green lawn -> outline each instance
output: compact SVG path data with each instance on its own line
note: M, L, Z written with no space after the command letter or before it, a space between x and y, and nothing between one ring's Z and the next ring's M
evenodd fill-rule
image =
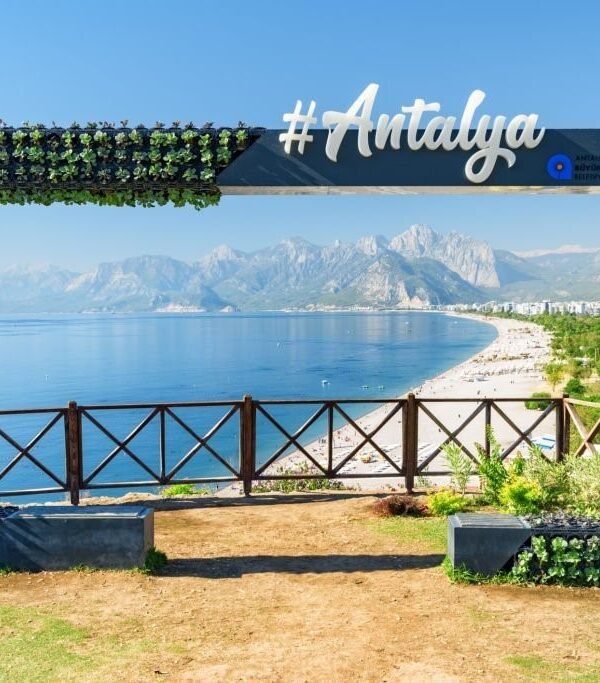
M534 654L532 655L515 655L507 657L506 661L517 669L520 675L532 681L543 683L547 682L560 683L598 683L600 679L600 665L581 665L575 662L558 661L554 662L546 658Z
M392 536L403 546L407 546L423 552L446 553L447 533L447 517L421 517L397 516L376 520L369 523L377 532Z
M143 640L129 639L125 642L111 635L96 636L85 629L76 627L67 620L37 609L0 606L0 681L10 683L25 681L32 683L58 681L106 680L90 677L90 672L98 672L112 665L118 666L119 660L129 659L133 654L152 650L152 643Z

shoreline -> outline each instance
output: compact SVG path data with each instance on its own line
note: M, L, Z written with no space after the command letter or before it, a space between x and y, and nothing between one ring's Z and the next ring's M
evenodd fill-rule
M492 318L471 313L461 314L450 312L440 312L450 317L470 319L491 325L498 331L497 337L484 348L464 361L429 379L410 391L423 398L430 398L437 393L443 394L443 390L459 388L468 390L477 387L476 396L483 398L494 398L493 394L504 397L525 397L535 390L547 390L541 366L550 360L550 345L551 335L536 323L500 318ZM479 386L483 383L477 379L482 377L493 377L497 378L493 384L485 387ZM508 382L500 382L499 377L510 377ZM473 396L472 391L458 397ZM481 393L482 388L487 389L487 393ZM501 392L496 391L501 386Z
M492 318L470 313L436 312L454 318L465 318L493 325L497 331L495 339L471 356L395 398L383 399L380 406L355 418L355 422L367 433L371 433L390 411L396 400L412 392L421 400L432 399L438 401L427 406L450 431L456 429L474 409L481 398L526 398L535 390L546 388L541 367L549 360L551 335L535 323L499 318ZM342 468L339 480L348 489L381 492L404 489L404 478L396 474L385 458L371 446L366 445ZM373 436L374 441L394 463L401 463L403 438L400 412ZM420 463L447 437L431 419L419 410L418 454ZM363 439L351 425L345 423L333 432L334 466L347 456ZM504 403L500 406L522 430L533 423L540 413L525 409L522 400L511 404ZM268 473L281 475L283 470L299 470L306 463L315 468L302 453L295 451L281 458L268 468ZM470 449L484 438L481 414L459 434L460 441ZM305 445L301 436L299 440L307 451L323 466L327 461L327 449L325 431ZM505 422L494 433L505 448L517 436ZM219 497L240 496L242 482L236 482L214 491L214 495ZM553 432L554 426L545 423L531 434L533 439ZM441 453L433 462L433 471L445 468L444 457ZM155 497L154 493L132 492L126 496ZM435 484L449 484L448 477L435 477ZM462 399L466 402L444 403L443 398ZM360 474L378 474L383 476L363 479ZM96 498L90 491L85 501L93 502ZM423 482L416 480L417 487L423 487ZM345 472L353 478L343 478Z
M550 359L550 334L537 324L501 318L490 318L477 315L439 312L452 317L465 318L493 325L498 333L493 341L468 359L425 381L397 398L404 398L410 392L422 400L435 399L440 402L427 406L450 431L455 430L473 410L476 402L484 398L526 398L537 390L547 390L541 367ZM393 468L372 446L366 445L340 470L355 477L365 473L393 474ZM400 463L402 435L400 413L391 419L373 436L373 440L396 463ZM421 413L419 419L419 461L426 459L447 436L428 416ZM363 439L355 429L347 423L333 432L334 465L348 455ZM341 480L346 487L364 490L380 490L403 488L405 480L398 476L364 479L356 478ZM533 423L539 413L525 409L522 401L504 403L502 408L514 423L523 430ZM299 470L307 464L314 471L314 465L301 453L296 451L274 462L267 471L273 474L280 474L285 470ZM472 449L485 438L482 414L461 431L459 437L466 447ZM388 413L391 408L384 404L354 420L367 433L373 432ZM495 436L504 448L518 436L505 420L493 421ZM322 465L326 462L326 438L320 437L306 445L305 449ZM550 415L532 436L537 437L543 432L552 433L554 417ZM235 484L217 492L221 497L238 493L242 485ZM442 453L432 462L438 470L444 457ZM443 398L464 399L464 402L443 403ZM448 483L448 478L435 477L439 484Z

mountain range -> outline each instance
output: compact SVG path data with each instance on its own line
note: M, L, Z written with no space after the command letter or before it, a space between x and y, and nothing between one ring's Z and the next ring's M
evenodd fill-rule
M600 249L567 247L556 250L539 250L523 255L494 249L486 242L455 232L442 234L425 225L414 225L389 240L381 236L366 236L353 243L335 242L326 246L318 246L300 238L287 239L272 247L248 253L221 246L194 262L188 263L165 256L140 256L100 265L89 272L77 273L54 266L39 268L14 266L0 271L0 313L42 312L104 312L257 310L366 307L388 308L496 300L567 299L600 299Z

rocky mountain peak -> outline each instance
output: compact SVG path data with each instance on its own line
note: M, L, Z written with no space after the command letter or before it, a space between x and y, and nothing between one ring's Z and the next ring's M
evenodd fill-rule
M441 234L436 232L426 225L413 225L406 231L398 235L391 240L389 248L408 258L427 258L439 261L459 275L470 284L479 287L498 287L500 283L496 268L494 252L490 245L486 242L469 237L456 232Z
M284 255L290 261L300 263L307 261L311 256L317 254L319 250L319 248L305 239L298 237L293 237L280 242L275 249L275 253Z
M240 259L242 253L233 249L229 245L221 244L214 248L211 252L200 259L201 262L213 262L234 261Z
M418 257L427 256L435 244L440 240L441 236L428 226L423 224L415 224L410 226L407 230L393 238L389 245L391 249L407 257Z
M375 256L384 251L388 248L388 240L384 237L380 235L368 235L370 236L365 236L359 239L356 244L356 248L368 256Z
M140 256L102 265L81 275L58 269L10 268L0 272L0 311L168 311L242 309L253 310L331 306L403 307L428 304L482 301L506 295L517 301L522 291L564 291L560 296L565 296L574 272L581 272L584 290L597 292L600 252L592 253L559 253L525 260L508 252L494 251L486 242L458 233L438 233L428 226L417 223L388 242L383 236L366 235L354 243L335 241L326 246L317 246L299 237L285 240L276 245L250 253L237 251L226 245L221 245L193 264L162 256ZM501 286L497 293L484 290Z

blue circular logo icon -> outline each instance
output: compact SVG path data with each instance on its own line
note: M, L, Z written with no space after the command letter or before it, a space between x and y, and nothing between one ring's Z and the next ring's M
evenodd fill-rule
M546 170L550 177L559 180L568 180L572 179L573 167L571 159L566 154L556 154L549 158L546 165Z

